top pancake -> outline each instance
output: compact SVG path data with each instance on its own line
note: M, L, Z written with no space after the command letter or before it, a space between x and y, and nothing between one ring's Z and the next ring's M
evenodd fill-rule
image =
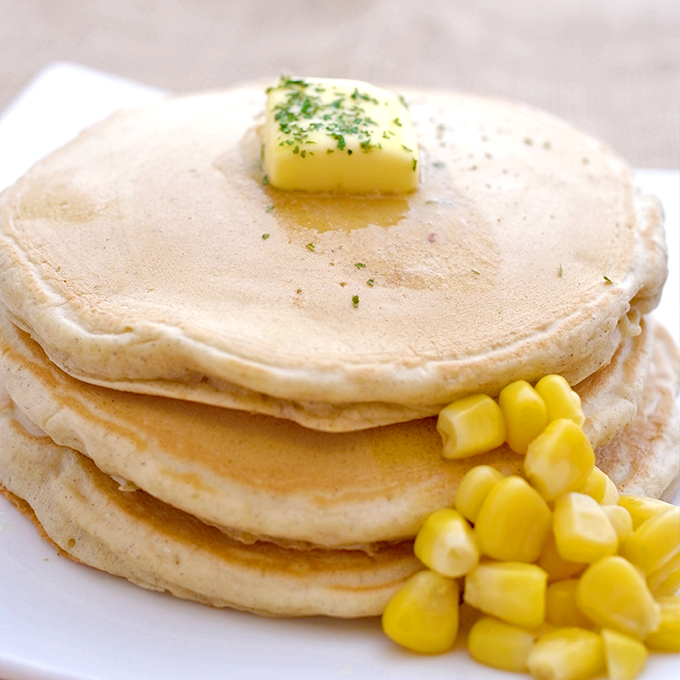
M432 414L453 398L476 390L493 394L518 376L530 380L555 371L576 384L608 362L624 336L639 333L639 317L656 305L666 273L662 218L656 201L636 193L629 167L607 148L556 119L522 106L459 94L405 91L420 143L421 188L410 196L330 197L277 192L264 184L257 129L264 103L263 87L248 87L170 100L145 109L115 115L39 163L0 198L0 295L16 323L30 332L56 364L76 378L117 389L170 396L285 417L319 429L351 430Z

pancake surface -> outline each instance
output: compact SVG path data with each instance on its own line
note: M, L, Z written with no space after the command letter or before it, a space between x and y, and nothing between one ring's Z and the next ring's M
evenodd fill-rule
M639 318L656 305L666 273L662 220L657 202L635 192L630 168L607 148L555 119L526 107L464 95L405 91L421 148L421 188L411 196L333 198L275 192L264 185L256 129L264 100L260 88L246 88L175 99L138 111L117 114L38 164L0 199L0 295L16 323L31 333L59 367L82 380L119 389L198 401L286 418L321 430L355 430L429 415L454 398L473 391L495 392L518 376L530 380L554 371L576 384L608 362L623 338L639 332Z
M105 472L131 482L159 499L234 534L266 537L286 545L300 541L334 547L360 545L412 537L427 513L452 504L459 481L471 465L490 463L507 474L521 472L522 459L505 447L484 455L462 460L444 460L434 417L351 433L328 433L310 430L288 421L195 403L111 390L77 381L49 362L38 344L0 315L0 377L21 414L57 442L87 455ZM649 320L638 337L628 339L616 353L611 364L577 386L587 418L584 428L596 449L634 420L650 370L651 351L662 329ZM671 364L665 371L672 373L672 360L661 357L658 361ZM674 403L670 386L664 398Z

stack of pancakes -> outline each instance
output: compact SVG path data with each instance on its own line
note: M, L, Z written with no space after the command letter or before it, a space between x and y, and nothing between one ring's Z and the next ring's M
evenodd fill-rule
M489 463L508 473L521 473L522 459L505 447L469 460L444 461L435 425L437 411L457 397L480 391L493 395L514 379L562 373L580 394L599 464L625 492L669 498L678 483L678 349L649 313L657 304L667 272L663 220L657 200L636 191L629 167L608 148L556 119L528 107L453 93L405 91L420 145L420 188L406 196L336 196L278 192L267 185L258 136L265 88L249 87L167 100L148 108L117 113L45 159L0 196L0 378L4 386L0 432L0 486L64 555L146 586L212 604L276 615L377 615L398 586L419 567L411 551L413 535L428 512L452 504L458 482L472 464Z

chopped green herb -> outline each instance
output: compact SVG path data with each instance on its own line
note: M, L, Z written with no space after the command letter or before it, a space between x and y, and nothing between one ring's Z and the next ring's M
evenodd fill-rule
M367 284L372 287L374 286L374 279L372 278L368 280L367 279Z
M366 93L360 93L356 87L353 93L349 96L353 99L356 100L360 99L361 100L370 102L378 106L379 101L375 98Z
M326 90L322 87L314 86L302 79L293 79L283 75L277 85L269 88L267 92L279 89L285 90L285 99L274 107L274 117L278 124L280 132L288 138L284 142L289 145L296 144L293 152L304 158L306 155L299 145L314 143L309 138L309 132L320 130L335 140L340 151L345 150L346 145L345 135L358 135L360 147L366 152L378 147L370 137L379 124L368 115L362 103L369 102L375 105L381 104L376 98L355 88L351 95L335 89L340 96L329 103L324 102L319 95ZM401 125L397 118L396 124ZM348 154L353 153L348 148Z
M270 212L274 210L274 206L275 205L271 204L266 207L266 212Z
M613 284L613 282L609 277L605 276L604 277L605 283L608 284Z
M366 140L361 142L360 143L360 148L362 148L364 152L369 152L377 148L382 148L380 144L373 144L370 140Z
M307 249L313 252L315 249L315 245L312 243L308 243L306 246Z
M262 182L264 186L265 185L268 185L269 181L268 176L264 174Z
M412 164L412 170L415 171L417 166L417 161L414 157Z
M354 295L352 298L352 302L354 307L358 307L359 303L359 297L358 295Z
M399 118L398 117L393 120L393 123L399 127L402 127L402 123L401 123Z
M354 264L358 269L365 268L366 266L364 263L358 262Z
M263 234L262 235L262 239L265 240L269 238L270 234L269 233L265 233Z
M401 145L404 150L409 153L412 153L412 149L411 149L406 146L402 144L403 145Z

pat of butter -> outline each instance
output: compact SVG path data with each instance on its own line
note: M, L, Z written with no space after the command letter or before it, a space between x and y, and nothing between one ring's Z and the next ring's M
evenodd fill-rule
M396 94L363 82L337 79L293 79L283 76L277 84L268 89L266 120L262 133L265 172L270 185L280 189L313 192L374 193L404 193L416 190L418 182L418 151L416 138L404 100Z

